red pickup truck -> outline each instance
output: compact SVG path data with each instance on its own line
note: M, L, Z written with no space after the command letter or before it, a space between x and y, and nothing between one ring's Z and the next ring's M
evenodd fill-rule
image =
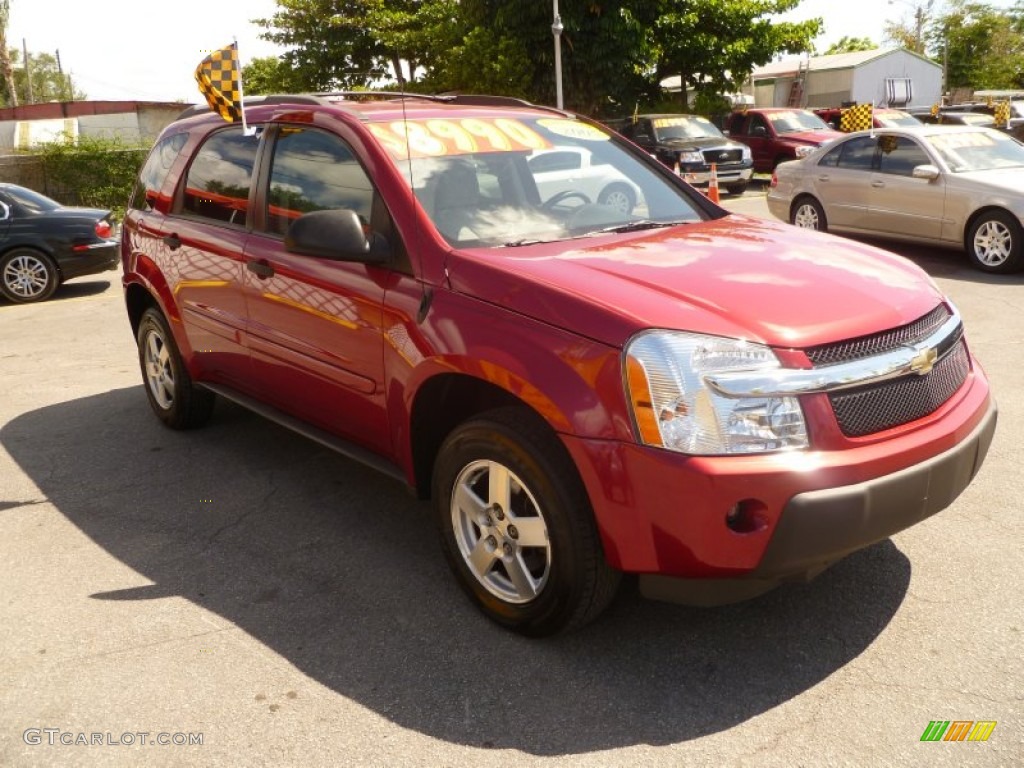
M724 131L730 138L748 145L752 151L755 173L771 173L779 163L804 156L820 146L844 134L830 127L819 117L809 110L785 108L750 108L729 114L724 121Z
M580 627L607 607L622 574L636 574L648 596L712 603L752 595L785 581L810 577L847 554L914 524L951 504L980 468L995 429L996 407L955 307L918 266L869 245L725 212L632 142L578 115L500 97L271 96L246 105L249 131L196 107L164 130L141 170L123 225L121 248L125 300L148 402L157 418L174 430L199 427L212 417L216 400L224 397L393 476L431 503L442 547L461 586L488 618L535 637ZM610 178L628 180L629 205L574 170L580 155Z

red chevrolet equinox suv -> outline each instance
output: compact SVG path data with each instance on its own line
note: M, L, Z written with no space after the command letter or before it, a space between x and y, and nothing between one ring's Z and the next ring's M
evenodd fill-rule
M163 131L142 169L122 229L124 292L148 400L158 419L175 430L197 427L210 419L216 398L227 398L397 478L432 503L442 547L459 582L486 616L518 632L537 637L576 628L597 616L612 598L623 573L637 575L644 595L707 604L749 597L788 580L806 579L843 557L932 515L952 503L979 470L995 430L996 410L986 377L971 352L958 311L918 267L885 251L825 234L729 213L708 201L647 153L599 124L566 112L496 97L418 97L336 95L267 97L246 107L248 130L195 107ZM630 188L629 204L602 199L594 174ZM576 173L582 156L590 175Z

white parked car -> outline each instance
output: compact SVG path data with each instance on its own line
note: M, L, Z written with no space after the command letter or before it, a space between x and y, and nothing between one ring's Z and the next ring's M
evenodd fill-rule
M558 147L551 149L534 151L528 159L528 166L537 186L542 202L549 205L564 199L566 205L596 203L610 206L623 213L631 213L642 200L642 194L638 186L609 164L601 162L589 150L579 147Z

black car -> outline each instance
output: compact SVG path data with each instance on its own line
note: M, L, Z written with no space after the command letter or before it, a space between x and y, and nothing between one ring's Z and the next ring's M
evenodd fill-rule
M13 184L0 184L0 295L13 302L24 303L45 300L66 280L116 269L119 263L119 246L110 210L65 206L32 190Z
M707 186L710 180L711 165L715 164L718 183L732 194L743 194L753 174L753 161L750 149L745 145L727 138L713 123L701 116L686 114L646 114L623 119L608 121L610 126L649 152L668 167L678 170L679 174L695 186Z

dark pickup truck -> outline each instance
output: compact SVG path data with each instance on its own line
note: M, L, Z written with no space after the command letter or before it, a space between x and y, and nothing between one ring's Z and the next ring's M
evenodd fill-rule
M743 194L753 174L753 160L751 152L745 145L729 139L710 121L700 116L685 114L646 114L610 121L609 125L646 150L667 166L674 169L678 166L678 173L694 186L708 186L711 175L711 164L715 164L719 184L732 194Z

